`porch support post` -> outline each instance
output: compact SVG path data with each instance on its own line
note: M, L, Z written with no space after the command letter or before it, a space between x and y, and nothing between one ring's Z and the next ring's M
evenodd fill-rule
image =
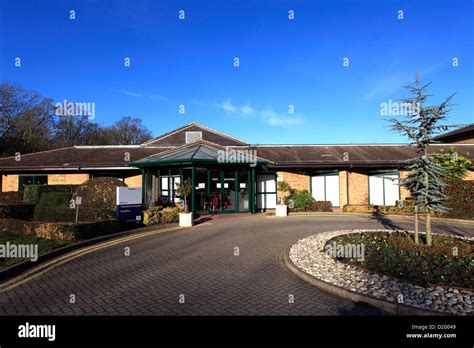
M255 186L256 182L255 173L255 168L252 168L251 187L251 212L252 214L256 213L256 193Z
M146 190L145 183L145 170L143 167L141 171L142 177L142 204L145 204L145 188Z
M195 210L195 166L193 165L191 169L191 180L192 184L191 201L191 210L194 214Z

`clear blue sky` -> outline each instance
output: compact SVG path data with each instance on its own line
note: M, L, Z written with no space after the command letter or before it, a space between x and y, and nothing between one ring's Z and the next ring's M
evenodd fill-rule
M474 121L474 20L473 0L395 1L284 0L168 1L52 1L0 0L0 80L21 84L57 101L96 102L96 122L106 125L125 115L139 117L157 135L188 123L196 121L253 143L340 143L403 142L403 138L390 132L380 113L380 103L395 100L407 94L400 86L411 82L417 67L425 81L433 81L434 103L453 92L458 92L450 121L456 124L469 123ZM131 68L124 68L124 57L131 57ZM240 57L240 68L233 67L233 57ZM14 66L15 56L22 59L21 69ZM178 20L179 9L185 10L185 21ZM459 67L452 67L452 57L459 57ZM179 104L185 104L186 114L178 114ZM69 20L70 9L76 10L76 20ZM295 20L288 20L289 9L295 10ZM397 19L397 10L404 10L404 20ZM349 67L343 68L343 57L349 57ZM294 105L295 113L288 115L289 104Z

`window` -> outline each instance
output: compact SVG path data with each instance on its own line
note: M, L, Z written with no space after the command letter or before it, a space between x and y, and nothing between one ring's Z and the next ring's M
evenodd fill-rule
M186 143L190 143L198 141L202 139L202 132L198 131L187 131L185 135L185 141Z
M321 173L311 177L311 190L313 198L317 201L330 201L333 207L340 207L339 177L338 172L330 172L328 173Z
M26 185L47 185L48 183L48 176L46 175L19 175L19 183L18 190L23 192L25 184Z
M276 185L275 174L271 174L269 175L257 175L257 188L256 192L257 196L257 209L272 209L276 208Z
M399 172L388 172L386 173L378 173L369 175L369 205L383 205L392 206L396 205L396 201L400 200L399 179Z

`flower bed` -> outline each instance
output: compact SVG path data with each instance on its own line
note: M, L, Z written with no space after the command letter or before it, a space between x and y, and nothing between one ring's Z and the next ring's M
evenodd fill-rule
M474 272L474 263L472 262L474 254L474 244L460 239L438 235L433 237L433 245L429 247L421 244L415 245L413 235L400 232L393 233L382 232L378 233L365 233L349 234L337 237L327 243L335 242L342 245L353 244L363 244L365 248L365 256L363 261L359 261L353 258L341 258L340 261L354 264L375 272L392 276L423 286L430 284L435 284L467 288L474 288L474 280L472 276ZM421 239L425 237L422 234Z
M341 262L327 253L325 246L334 238L356 233L386 233L386 230L343 230L322 233L305 238L299 241L290 248L289 257L295 266L304 272L326 283L363 295L393 303L399 303L412 307L459 315L468 315L473 313L472 303L474 299L474 289L457 289L453 287L436 286L434 285L422 286L388 275L382 275L346 262ZM460 238L465 241L471 243L473 238Z

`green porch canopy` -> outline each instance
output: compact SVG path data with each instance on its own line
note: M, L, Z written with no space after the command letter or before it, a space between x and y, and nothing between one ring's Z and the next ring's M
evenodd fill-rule
M188 144L181 147L150 156L138 161L130 163L130 166L141 168L146 167L177 165L203 164L240 165L247 165L251 164L263 166L269 161L257 157L250 148L240 148L224 147L214 144L209 144L203 141Z
M222 146L204 141L199 141L168 150L131 163L130 166L141 168L142 174L143 200L144 206L173 204L180 200L176 190L176 185L182 180L188 178L192 181L191 211L198 213L255 212L255 205L256 189L255 185L256 169L264 167L269 161L256 157L256 151L249 147L241 147L235 148Z

